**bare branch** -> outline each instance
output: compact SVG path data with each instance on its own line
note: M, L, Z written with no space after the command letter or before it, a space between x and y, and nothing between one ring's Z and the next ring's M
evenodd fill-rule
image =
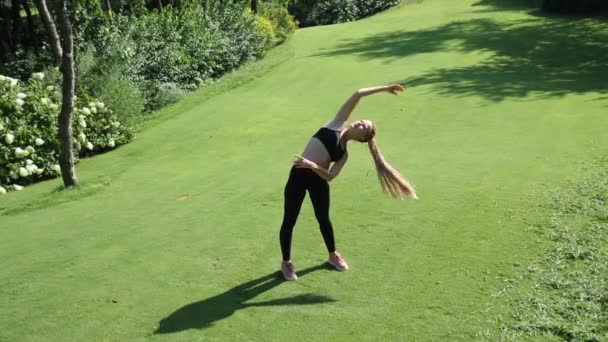
M46 31L48 35L50 45L57 65L61 65L61 61L63 52L61 46L60 39L53 19L50 12L47 7L46 0L35 0L36 6L44 24Z

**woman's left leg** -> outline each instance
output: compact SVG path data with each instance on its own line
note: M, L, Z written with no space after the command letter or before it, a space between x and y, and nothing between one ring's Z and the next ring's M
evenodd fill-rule
M339 253L336 252L333 227L329 217L330 198L329 183L317 176L310 182L308 189L318 223L329 254L329 258L328 262L338 270L343 271L348 270L348 265Z
M336 252L333 228L329 215L330 201L330 197L329 184L324 180L317 176L316 179L309 186L309 193L316 218L319 224L320 230L329 253Z

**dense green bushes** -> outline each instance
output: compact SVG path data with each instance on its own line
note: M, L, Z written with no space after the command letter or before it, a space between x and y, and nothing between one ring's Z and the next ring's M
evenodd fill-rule
M289 12L296 17L302 26L308 26L332 24L356 20L379 12L399 3L399 0L293 0L289 5Z
M274 1L264 2L261 5L259 15L258 17L266 19L272 23L274 34L276 38L275 45L280 44L286 40L288 36L294 32L297 28L297 20L288 12L286 0L275 0Z
M353 21L358 18L358 9L354 0L322 0L317 2L312 12L314 21L317 25L324 25Z
M132 1L120 9L113 4L114 13L105 11L99 1L74 0L71 12L75 35L76 61L76 106L74 114L74 148L76 156L91 155L129 141L146 111L157 109L180 99L188 92L216 79L263 55L265 51L284 41L296 29L297 24L287 10L286 0L260 1L259 14L252 14L245 2L210 0L202 1L188 0L174 1L175 5L151 10L146 1ZM54 176L58 171L57 165L59 146L57 135L57 119L61 97L57 89L62 77L54 68L48 46L34 54L32 49L20 49L12 52L12 57L0 66L11 77L1 76L0 85L0 192L14 189L38 179ZM46 76L30 78L32 72L47 68ZM30 79L26 82L19 82L17 78Z
M206 8L197 4L185 4L180 8L167 8L161 11L153 11L144 15L122 15L108 16L106 20L98 20L105 13L99 12L91 18L87 8L76 12L76 17L81 29L77 30L79 42L91 42L97 52L95 62L97 74L102 74L109 70L121 69L121 73L129 80L135 83L145 98L146 108L152 110L164 105L162 98L166 98L165 90L192 90L205 83L237 68L244 63L253 60L261 55L264 49L264 37L258 28L255 17L244 9L242 4L213 2Z
M366 17L387 9L398 4L401 1L397 0L354 0L355 3L358 10L358 17L361 18Z
M203 3L183 1L180 7L168 7L160 11L111 15L106 14L97 3L79 7L75 12L75 17L78 46L84 47L87 43L93 45L95 52L94 69L80 75L96 75L119 73L137 86L145 101L145 108L151 111L177 99L183 94L215 79L263 55L264 51L284 41L296 28L295 22L281 2L263 2L259 16L252 14L244 2L207 1ZM96 96L102 96L89 86Z

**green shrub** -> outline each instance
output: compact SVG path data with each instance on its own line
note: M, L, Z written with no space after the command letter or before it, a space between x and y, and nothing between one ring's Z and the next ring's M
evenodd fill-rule
M282 2L272 2L263 5L260 10L260 15L269 20L273 23L276 40L276 45L280 44L286 40L288 36L294 32L297 28L298 24L297 20L289 13L286 4Z
M145 104L145 100L137 85L131 80L124 75L125 71L125 67L115 63L104 63L103 59L99 58L94 46L90 45L86 49L79 54L76 63L78 91L78 95L83 97L90 96L97 98L105 103L108 107L112 108L121 122L129 127L136 127L141 121L141 115L144 110Z
M150 105L153 108L161 108L171 104L177 102L187 95L187 91L180 88L177 84L173 83L165 83L158 86L158 90L155 95L151 100Z
M60 145L57 135L57 120L60 109L60 100L56 85L44 80L45 73L35 73L26 83L0 75L0 128L0 186L4 189L19 189L24 185L42 178L54 177L59 173L58 160ZM74 134L74 150L76 157L97 153L128 142L133 138L133 131L121 123L113 113L105 104L93 98L77 98L75 104L73 128Z
M398 4L400 0L355 0L355 4L358 10L359 19L361 18L369 16L387 9Z
M289 11L298 21L302 27L307 26L332 24L351 21L375 14L399 3L399 0L302 0L291 0L288 7Z
M318 0L290 0L288 6L288 10L291 15L293 15L299 24L300 27L305 27L312 26L316 25L313 18L311 16L313 12L313 9Z
M315 23L319 25L326 25L347 22L356 20L358 17L358 10L354 0L321 0L313 7L312 17Z
M265 38L259 27L255 16L245 9L244 4L239 2L224 2L211 0L200 4L196 2L183 2L179 8L168 7L160 11L153 11L140 15L115 15L108 21L90 19L86 13L77 19L87 23L80 24L83 29L77 32L80 41L91 41L102 58L99 64L111 68L112 63L124 67L123 72L127 78L137 84L146 101L146 110L156 109L164 96L158 93L167 90L166 84L174 84L178 86L170 89L190 90L196 89L199 85L213 80L260 56L264 50Z
M145 107L145 99L141 92L135 83L126 77L117 69L113 69L102 75L92 91L92 96L97 97L113 110L116 114L117 118L129 127L135 127L141 123L142 117L141 115Z
M39 49L38 54L35 54L33 50L24 50L20 48L11 53L6 61L0 64L0 75L4 75L19 79L26 79L35 71L43 70L49 66L54 64L54 60L48 49Z
M264 48L267 50L277 45L277 38L275 33L276 29L275 24L264 16L257 16L257 23L259 31L263 34L264 38Z

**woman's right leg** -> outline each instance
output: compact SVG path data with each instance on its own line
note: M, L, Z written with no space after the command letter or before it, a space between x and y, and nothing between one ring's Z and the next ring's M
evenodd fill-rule
M291 243L293 230L297 220L306 192L304 181L302 174L298 169L292 168L288 181L285 187L284 196L284 215L280 233L280 241L283 261L288 261L290 258Z

